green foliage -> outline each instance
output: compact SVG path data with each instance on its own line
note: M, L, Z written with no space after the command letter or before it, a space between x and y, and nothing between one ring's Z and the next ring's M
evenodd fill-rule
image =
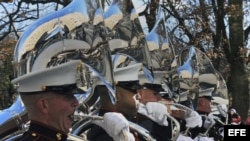
M12 41L14 40L9 40L5 41L5 40L0 43L0 110L9 107L13 102L13 96L15 92L15 88L14 87L11 83L11 81L14 77L14 72L12 64L13 52L14 47L16 42Z

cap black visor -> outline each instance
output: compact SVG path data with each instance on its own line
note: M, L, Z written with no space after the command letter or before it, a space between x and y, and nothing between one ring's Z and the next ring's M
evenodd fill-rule
M142 89L143 88L139 83L139 81L119 81L116 86L119 86L134 93L138 93L137 92L138 89Z
M61 94L82 94L86 92L76 86L76 84L69 84L71 85L67 85L53 86L46 86L44 91L27 92L18 92L21 94L28 94L26 95L34 94L38 94L44 92L55 92Z

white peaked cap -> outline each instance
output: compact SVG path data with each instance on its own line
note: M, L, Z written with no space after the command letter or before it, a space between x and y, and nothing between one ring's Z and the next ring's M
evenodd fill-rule
M162 83L163 77L168 73L164 71L154 71L153 74L154 77L153 82L149 82L151 81L149 80L148 79L145 75L143 71L140 71L139 74L139 78L140 84L148 83L157 84L161 85Z
M192 78L192 75L189 71L185 70L181 70L180 73L181 78Z
M217 80L218 81L215 75L215 74L210 73L208 74L203 74L199 76L199 82L209 83L210 84L217 84Z
M192 74L193 73L187 70L182 70L178 73L180 73L181 78L185 79L186 78L198 78L199 77L199 73L195 72L196 73Z
M217 96L213 96L213 103L222 104L228 105L229 104L229 100L227 99L222 98Z
M139 79L139 72L142 68L143 64L142 66L142 63L135 63L137 64L132 64L128 66L120 68L114 69L114 79L116 82L120 81L118 82L123 81L138 81Z
M203 89L199 89L199 97L211 97L212 100L213 98L212 97L212 93L214 90L214 89L212 86L211 88Z
M25 75L19 77L13 80L12 81L13 84L17 84L18 86L18 91L21 92L35 92L44 91L46 87L51 86L65 86L69 85L76 84L77 80L77 72L79 67L81 66L81 62L78 60L75 60L68 62L52 68L46 68L42 70L35 71Z
M180 93L179 96L179 102L183 102L188 100L189 98L188 99L189 91L190 90L186 90L186 91Z
M165 71L154 71L153 74L153 81L150 81L146 76L144 73L144 72L141 71L139 75L139 77L140 85L141 85L145 88L153 90L159 93L163 96L168 96L166 97L170 98L169 92L166 84L163 82L164 78L164 76L168 73ZM167 94L169 95L166 95Z

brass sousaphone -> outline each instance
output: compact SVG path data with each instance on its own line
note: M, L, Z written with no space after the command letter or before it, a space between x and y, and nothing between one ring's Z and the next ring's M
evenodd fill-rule
M196 101L198 96L199 96L199 89L200 91L207 90L213 88L212 95L213 99L212 104L212 113L218 113L216 105L223 104L227 105L229 104L228 95L228 91L226 83L224 79L219 71L215 69L211 61L204 52L194 47L189 47L191 48L184 49L179 57L180 65L178 68L180 83L180 89L184 91L186 90L190 91L187 94L188 99L195 102Z
M131 63L139 62L143 63L148 67L144 69L148 70L147 68L150 68L150 63L149 59L144 59L148 57L147 53L147 48L144 48L146 44L143 32L140 28L140 24L138 18L136 17L136 13L130 0L113 0L111 3L106 9L103 14L103 19L109 39L108 42L112 57L112 61L113 69L127 66ZM146 140L154 140L147 130L134 123L129 122L130 130L136 133ZM85 131L91 124L91 119L87 119L74 129L72 132L77 135L82 135L81 133Z
M145 33L142 28L142 26L138 16L137 9L135 9L136 1L124 0L120 1L114 0L104 13L104 21L107 28L110 36L109 45L112 55L113 62L114 68L120 68L128 66L135 63L142 63L143 65L142 71L146 78L148 82L153 82L155 78L154 77L154 71L164 71L169 74L169 78L173 76L174 60L175 57L173 48L169 44L168 37L163 16L161 12L161 8L157 9L160 11L155 25L152 31L147 35ZM173 126L176 130L171 139L175 140L179 133L179 123L171 115L167 115L171 122L173 120ZM171 90L168 91L171 93ZM175 72L177 73L177 69Z
M78 100L86 105L85 112L88 114L92 112L96 109L95 105L98 100L98 97L92 95L91 90L94 84L91 83L91 76L94 75L98 76L105 84L111 93L111 98L115 103L116 99L114 93L113 78L112 71L111 56L108 45L105 27L102 20L102 9L100 6L98 1L88 0L74 0L65 7L57 11L39 19L29 26L24 33L23 33L16 46L14 54L14 61L16 68L16 78L26 74L47 68L49 68L74 60L80 60L82 64L81 72L78 77L78 87L85 91ZM26 128L19 128L22 127L28 127L28 123L27 120L16 120L19 119L25 119L27 115L24 106L17 114L4 112L0 114L7 119L0 123L1 135L6 135L0 138L6 140L15 140ZM7 123L9 125L14 125L13 127L7 126L12 129L11 132L5 128ZM22 102L19 97L14 105ZM73 139L73 135L68 137Z

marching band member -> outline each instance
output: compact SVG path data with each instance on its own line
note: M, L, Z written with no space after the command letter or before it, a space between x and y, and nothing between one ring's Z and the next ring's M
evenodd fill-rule
M105 115L105 113L110 112L116 112L122 114L127 120L132 121L136 118L138 105L139 103L138 99L137 90L142 88L140 84L139 86L138 76L138 72L142 65L143 64L136 64L127 67L121 68L114 70L114 78L116 82L116 87L115 85L116 93L116 99L117 99L116 103L112 103L112 102L109 95L109 91L106 86L99 82L95 82L98 84L95 88L94 90L94 94L98 94L100 97L101 104L98 115L101 116ZM87 134L87 136L88 140L103 141L103 140L108 141L113 141L113 139L108 132L104 131L102 127L98 126L99 124L93 126ZM115 128L121 124L119 120L113 120L114 124L114 127L110 126L109 128ZM139 139L136 135L132 136L129 134L130 139L128 140L133 140L134 138L137 140Z
M35 140L40 141L66 141L69 132L73 121L72 116L76 108L79 104L77 100L74 95L79 92L75 84L76 83L75 76L79 62L80 61L75 61L52 68L47 68L43 70L31 72L31 73L21 76L13 80L11 83L18 84L18 91L24 104L26 107L28 113L28 117L30 121L30 125L28 131L23 134L21 141L31 141Z
M215 120L214 119L212 115L208 115L211 113L211 100L213 99L212 96L212 90L213 92L214 88L209 88L207 89L199 90L199 95L196 110L202 117L203 124L202 127L198 127L190 129L191 135L192 138L194 139L198 137L201 138L202 136L205 137L213 138L216 141L221 141L223 140L223 136L219 133L219 128L220 128L224 125L222 125ZM194 120L193 122L195 122Z
M52 68L47 68L39 71L35 71L25 75L19 77L13 80L12 83L18 84L18 91L26 108L28 113L28 117L30 121L30 125L27 131L23 135L19 141L66 141L68 137L73 120L73 115L79 103L74 94L82 93L82 90L76 86L77 67L79 66L80 61L72 61ZM97 124L101 126L114 138L122 134L120 133L128 130L128 122L123 116L116 113L108 113L104 115L103 122L99 121ZM115 128L109 128L114 126L113 120L119 120L119 124L116 124ZM129 141L134 141L131 137Z
M149 82L147 78L145 76L143 72L139 72L139 79L140 83L143 87L143 89L138 90L139 96L140 94L140 100L139 98L140 104L138 109L137 122L138 124L149 130L152 136L157 140L171 140L172 136L172 129L170 119L167 118L167 115L170 116L167 106L159 102L159 101L163 100L160 94L164 94L168 93L162 88L161 81L163 77L164 73L159 71L157 72L153 72L154 74L154 80L153 82ZM157 110L157 114L153 113Z

